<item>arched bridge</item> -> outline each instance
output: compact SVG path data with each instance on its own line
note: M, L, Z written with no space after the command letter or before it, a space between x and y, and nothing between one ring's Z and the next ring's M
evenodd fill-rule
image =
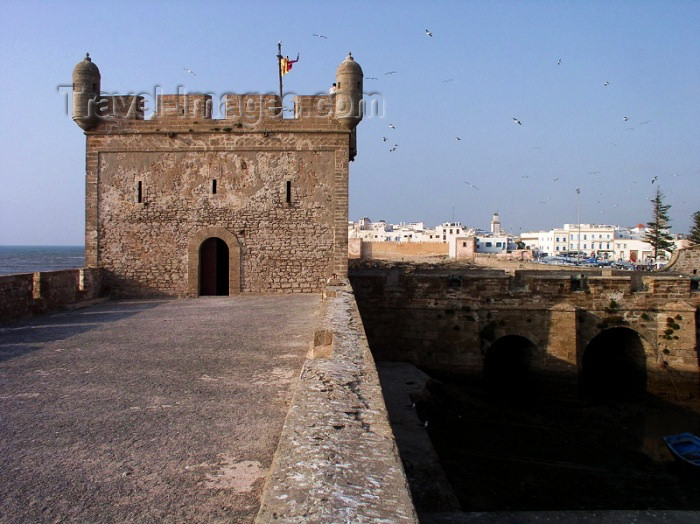
M676 275L603 271L584 273L541 271L517 271L513 274L494 270L452 269L438 266L426 267L399 264L391 266L351 268L350 277L370 344L377 360L407 361L425 369L446 372L456 372L484 378L489 386L500 391L515 389L525 391L543 377L571 379L587 395L622 397L647 392L674 398L700 397L698 341L700 294L696 280Z

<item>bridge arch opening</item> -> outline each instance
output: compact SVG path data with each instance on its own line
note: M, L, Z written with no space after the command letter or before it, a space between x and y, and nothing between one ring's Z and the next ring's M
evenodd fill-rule
M528 396L534 392L533 385L532 361L536 348L534 344L525 337L514 335L510 335L499 338L491 345L486 352L484 359L484 375L486 390L495 397L511 397Z
M204 296L221 295L229 295L229 250L227 244L221 238L215 237L211 237L203 241L199 249L200 279L200 295Z
M599 333L587 346L583 354L580 373L580 385L584 396L594 400L633 400L641 397L646 393L647 387L646 358L642 342L638 334L629 328L612 328Z

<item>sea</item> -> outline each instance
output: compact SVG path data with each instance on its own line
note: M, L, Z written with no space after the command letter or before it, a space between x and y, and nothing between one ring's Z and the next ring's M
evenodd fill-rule
M37 272L80 268L84 267L85 253L84 246L0 246L0 275Z

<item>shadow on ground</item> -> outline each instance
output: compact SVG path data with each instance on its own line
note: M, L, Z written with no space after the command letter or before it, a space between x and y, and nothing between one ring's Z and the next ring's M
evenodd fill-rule
M0 326L0 362L24 355L41 348L43 344L63 340L94 329L102 324L119 321L160 305L163 301L130 301L108 302L77 311L63 312L37 316L30 319L13 322Z

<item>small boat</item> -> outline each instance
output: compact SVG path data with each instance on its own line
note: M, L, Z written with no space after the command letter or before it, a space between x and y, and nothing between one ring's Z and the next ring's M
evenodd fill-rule
M700 437L688 432L679 434L664 436L663 439L676 460L693 468L700 471Z

